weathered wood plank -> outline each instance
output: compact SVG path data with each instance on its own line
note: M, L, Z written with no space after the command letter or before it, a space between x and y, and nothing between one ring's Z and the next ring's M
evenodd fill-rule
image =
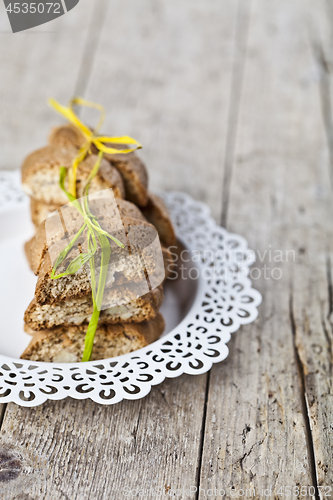
M82 61L82 57L88 31L94 9L93 3L88 0L81 0L77 6L71 11L48 24L20 33L14 34L5 32L10 29L3 2L0 5L0 65L2 69L2 76L0 80L0 98L1 118L0 131L1 151L0 168L5 169L19 168L25 155L37 148L45 145L49 129L57 120L56 114L47 107L47 98L52 96L65 103L72 97L77 81Z
M140 498L163 498L157 492L158 487L163 494L171 489L190 487L195 477L198 463L195 450L199 450L206 383L206 375L195 377L183 376L179 379L172 379L153 389L145 399L131 402L126 401L110 407L98 405L90 401L75 401L70 399L58 402L49 402L39 407L31 409L20 408L13 404L8 405L1 433L1 446L4 453L11 457L19 471L18 476L1 482L0 498L16 498L24 491L29 499L40 498L54 500L69 498L74 499L88 499L132 498L128 494L129 488L134 499L135 489L148 490L146 494L141 494Z
M261 488L271 490L269 498L284 498L286 487L304 486L303 498L311 498L308 487L317 483L311 469L312 437L307 435L308 415L304 404L302 371L298 365L298 354L304 366L313 367L305 377L305 386L310 408L315 394L316 413L321 413L320 423L326 423L326 436L322 432L322 425L318 425L317 434L323 448L331 451L328 435L329 422L332 418L328 385L329 364L322 362L332 355L328 351L322 320L330 311L327 282L325 278L325 257L331 236L327 233L330 218L326 145L319 96L319 88L306 29L306 12L304 2L264 1L258 0L253 2L241 104L230 188L227 223L228 229L245 235L257 253L259 279L254 279L254 285L264 294L258 322L233 335L230 345L230 355L226 362L213 368L210 381L201 475L201 488L225 488L227 498L242 496L238 490L255 489L255 499L268 498ZM329 471L319 479L320 484L330 485ZM317 343L321 356L313 351ZM314 439L315 456L318 452L318 446Z
M333 235L331 222L333 177L333 74L332 42L333 38L333 11L331 2L320 1L308 24L308 35L313 57L314 72L317 74L322 113L322 119L325 129L323 134L326 144L318 144L313 160L316 168L312 170L311 184L317 187L317 195L299 197L298 202L305 210L311 231L306 228L297 236L303 239L304 250L302 257L297 263L298 271L295 275L292 297L292 311L294 323L295 340L301 365L305 388L307 408L309 413L314 452L316 473L318 484L322 487L321 498L332 493L333 478L332 467L333 454L332 450L333 442L332 426L333 416L333 363L333 324L332 265Z
M214 0L208 3L201 0L163 1L147 0L142 2L116 0L110 7L109 12L101 38L87 90L86 97L103 103L108 111L104 131L117 135L125 133L137 138L144 145L140 154L147 164L149 171L151 188L157 190L183 190L210 204L214 217L218 218L221 210L221 189L230 93L232 85L230 77L233 63L233 44L237 3L230 0L223 2Z
M230 90L236 3L213 1L208 4L201 0L178 2L136 2L127 0L110 5L85 96L103 103L108 111L108 121L104 130L116 134L128 133L141 140L146 147L143 154L151 174L151 186L156 189L183 189L198 198L209 202L215 215L221 210L220 190L223 174L221 163L224 153L224 138L227 126L228 97ZM122 498L121 488L146 488L151 485L168 490L197 485L207 375L169 380L154 389L147 398L137 402L124 402L108 409L89 402L64 401L29 410L9 404L2 428L3 442L23 463L23 471L16 479L6 483L6 494L15 496L22 486L33 498L37 491L45 498ZM78 83L77 88L85 90L85 81ZM33 443L26 452L25 444Z
M6 405L4 404L0 404L0 429L2 424L2 423L6 407Z

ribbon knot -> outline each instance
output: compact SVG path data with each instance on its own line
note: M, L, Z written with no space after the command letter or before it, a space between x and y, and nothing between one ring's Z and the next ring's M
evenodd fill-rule
M76 127L80 130L85 139L85 143L80 148L77 155L73 161L69 179L69 191L72 196L76 197L76 174L79 164L83 161L87 154L91 153L91 145L93 144L102 156L104 153L111 154L126 154L134 151L142 147L140 143L134 139L128 136L115 137L103 136L98 136L97 134L103 124L105 117L105 112L104 107L97 103L91 102L79 97L71 99L68 107L63 106L51 97L48 101L49 105ZM93 108L99 110L101 114L97 126L92 130L83 123L74 112L73 107L76 105ZM118 149L106 146L105 143L131 145L136 147L124 149Z

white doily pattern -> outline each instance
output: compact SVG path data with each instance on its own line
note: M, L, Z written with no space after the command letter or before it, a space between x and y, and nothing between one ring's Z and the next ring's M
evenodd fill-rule
M184 193L163 193L163 197L169 209L178 237L193 256L198 275L197 292L193 305L183 321L172 331L148 347L116 358L86 363L54 364L14 359L0 355L0 403L13 402L25 406L36 406L48 399L62 399L68 396L78 399L90 398L96 402L104 404L113 404L125 399L139 399L148 394L152 386L160 383L167 377L177 377L183 373L194 374L206 373L216 363L226 358L228 354L227 344L231 334L241 326L255 320L258 313L257 308L261 301L261 294L253 289L248 276L250 267L254 261L254 253L249 250L245 239L218 226L210 216L209 208L204 204L195 201ZM0 182L6 182L6 189L0 191L0 209L23 203L17 173L0 173ZM7 200L2 196L6 192Z

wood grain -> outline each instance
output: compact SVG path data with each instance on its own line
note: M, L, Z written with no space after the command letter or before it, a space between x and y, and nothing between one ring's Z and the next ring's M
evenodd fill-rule
M144 399L131 402L125 401L113 406L102 406L88 400L76 401L69 399L58 402L50 402L32 409L20 408L13 404L8 405L1 433L1 450L19 463L19 475L12 479L1 482L0 499L19 498L19 494L25 491L28 499L93 499L126 498L130 490L133 498L136 489L148 490L147 495L140 498L161 498L163 494L149 492L167 492L171 489L188 488L195 483L197 470L206 382L206 374L197 377L187 376L169 380L157 387Z
M309 227L303 229L300 235L304 242L304 252L298 264L298 271L295 275L292 293L292 309L295 339L300 361L306 394L306 402L309 415L313 442L316 474L319 486L323 487L321 498L325 498L326 488L333 485L333 475L331 466L333 457L332 447L333 443L332 432L333 408L332 391L333 361L333 319L332 254L333 246L331 218L332 211L333 163L333 116L332 99L333 95L332 74L333 11L331 2L321 1L313 16L308 18L308 33L313 65L318 75L319 92L324 130L321 138L322 142L318 143L313 160L318 167L311 172L311 184L317 186L317 195L307 196L300 192L298 203L305 208ZM309 205L313 210L308 210Z
M252 273L252 279L261 273L260 279L253 279L254 285L262 292L264 299L257 322L234 335L230 345L230 355L226 362L211 369L200 486L204 488L224 488L229 496L240 497L239 490L255 489L257 499L268 498L262 489L268 489L271 498L283 498L280 488L316 485L317 479L312 469L312 456L314 451L319 484L330 486L332 482L328 465L331 461L331 432L332 411L329 388L330 384L331 328L326 323L331 309L326 267L328 245L331 240L328 154L321 110L319 81L316 77L312 51L306 29L307 14L305 2L263 1L257 0L253 2L236 143L231 176L227 223L228 229L244 235L257 253L257 271ZM307 488L303 498L312 498ZM309 414L313 433L309 434ZM283 262L274 261L281 255L282 250Z
M117 135L128 134L138 139L144 145L140 154L148 166L151 190L182 190L209 204L215 219L219 217L222 202L221 196L230 93L233 87L232 74L237 3L231 0L221 2L217 0L210 1L209 5L201 0L171 0L167 2L152 0L137 2L133 0L116 0L109 9L87 88L86 97L103 103L108 111L105 132Z

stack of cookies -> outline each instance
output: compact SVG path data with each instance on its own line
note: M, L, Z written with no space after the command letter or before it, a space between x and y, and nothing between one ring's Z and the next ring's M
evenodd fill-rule
M103 359L134 351L156 340L163 333L164 321L159 309L163 300L163 281L172 265L172 258L168 247L175 245L175 234L165 206L159 198L148 191L148 178L146 168L135 153L109 155L105 154L97 174L90 183L89 195L112 189L114 203L110 205L97 196L90 209L98 219L103 230L114 235L121 241L131 242L132 250L124 249L111 242L111 258L108 268L102 308L95 336L92 360ZM50 278L54 262L53 256L60 253L76 233L81 222L77 210L71 205L59 185L60 167L70 168L85 139L79 130L71 124L52 129L49 139L49 145L33 153L26 158L22 168L22 182L24 191L31 197L31 218L36 227L36 234L26 245L26 252L30 267L38 277L34 298L25 312L25 330L34 337L21 358L38 361L55 362L74 362L81 361L87 328L93 312L91 281L85 265L78 272L55 279ZM161 243L164 262L163 272L153 259L146 258L144 268L133 250L149 244L146 240L157 231ZM76 185L78 198L82 196L87 179L98 158L93 150L78 167ZM57 274L62 273L79 252L84 252L86 241L82 234L82 241L72 249L57 270ZM58 222L66 220L67 224Z

